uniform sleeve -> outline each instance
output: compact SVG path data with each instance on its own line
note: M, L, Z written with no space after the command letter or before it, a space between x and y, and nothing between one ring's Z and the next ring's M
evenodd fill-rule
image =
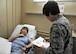
M51 39L51 49L50 53L53 54L65 54L63 53L64 51L64 37L66 34L66 32L64 31L66 31L64 27L61 25L56 25L58 24L54 25L53 25L51 29L51 33L50 31L51 35L50 33Z

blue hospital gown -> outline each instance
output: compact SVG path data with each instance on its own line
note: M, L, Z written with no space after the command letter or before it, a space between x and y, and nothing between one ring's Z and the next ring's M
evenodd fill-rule
M55 20L51 28L50 33L50 47L47 49L46 54L72 54L73 43L72 36L72 29L70 24L68 20L68 19L61 15L59 15Z
M25 47L29 42L30 40L31 39L27 36L23 36L25 37L19 37L15 39L12 43L11 52L13 52L20 53L21 52L21 48Z

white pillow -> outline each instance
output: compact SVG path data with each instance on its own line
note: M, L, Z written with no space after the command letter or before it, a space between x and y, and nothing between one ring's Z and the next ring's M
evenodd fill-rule
M14 36L20 33L20 31L23 25L17 25L12 34L10 35L13 36Z
M11 42L8 42L8 40L0 37L0 54L10 54L11 50Z
M34 40L36 35L36 33L35 26L33 25L26 24L22 25L17 25L15 29L14 30L14 31L11 36L15 36L15 35L19 34L22 27L28 27L29 30L27 35L30 36L31 39Z

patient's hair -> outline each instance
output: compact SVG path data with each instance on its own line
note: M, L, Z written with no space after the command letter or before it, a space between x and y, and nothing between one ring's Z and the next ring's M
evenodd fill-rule
M27 34L28 32L28 28L26 27L22 27L21 31L24 29L27 30ZM21 34L21 32L19 33Z

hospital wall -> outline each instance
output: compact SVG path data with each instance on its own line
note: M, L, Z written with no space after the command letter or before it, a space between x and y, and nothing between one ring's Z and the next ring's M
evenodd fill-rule
M20 24L21 18L21 0L0 0L0 37L8 38L10 36L17 24Z
M45 3L36 3L32 1L34 0L0 0L0 36L7 38L11 35L13 31L16 26L16 25L21 24L26 24L24 23L35 25L37 30L37 31L45 33L49 33L51 25L52 25L52 22L49 21L46 17L47 16L43 16L42 13L42 8L44 4ZM76 20L76 2L63 2L65 6L63 7L65 7L64 10L64 15L70 20L71 24L74 24L74 28L76 31L76 22L75 24Z
M24 24L26 23L29 24L35 25L37 30L41 32L48 33L49 33L51 25L52 25L52 22L49 21L46 17L47 16L43 16L42 13L42 8L44 4L45 3L37 3L32 1L34 0L22 0L21 3L22 3L21 6L22 10L21 8L22 12L21 10L22 14L21 12L21 23ZM71 24L74 24L74 28L76 31L76 2L63 2L64 4L64 8L65 6L64 11L64 16L66 17L70 20Z

